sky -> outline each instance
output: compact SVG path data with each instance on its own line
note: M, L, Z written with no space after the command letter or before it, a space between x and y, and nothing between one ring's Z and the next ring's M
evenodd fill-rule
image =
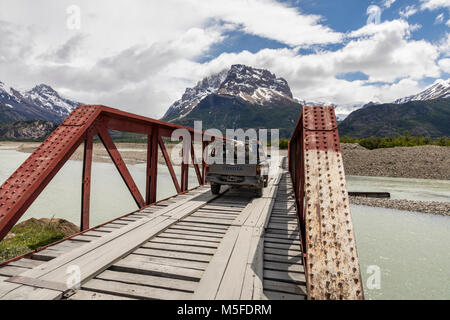
M221 71L236 63L266 69L287 80L295 97L303 100L340 105L342 110L371 101L387 102L419 92L439 79L448 79L450 72L450 0L288 0L284 1L266 0L97 0L93 1L85 0L0 0L0 80L13 87L24 90L41 83L49 84L65 96L84 103L102 104L150 117L160 118L172 103L181 97L187 87L191 87L204 77Z

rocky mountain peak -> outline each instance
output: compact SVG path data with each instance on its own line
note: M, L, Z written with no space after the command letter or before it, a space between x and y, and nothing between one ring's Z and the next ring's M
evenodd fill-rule
M422 101L435 99L442 98L450 98L450 79L444 80L445 79L440 79L436 81L430 86L423 91L415 95L413 95L399 99L398 99L393 103L397 104L401 104L412 101Z
M31 93L46 94L58 96L60 95L50 86L45 84L39 84L29 91L27 92Z
M284 98L293 99L292 93L286 80L282 78L277 78L274 74L267 70L254 68L243 65L232 65L225 80L222 84L219 90L219 93L239 96L247 101L258 104L264 104L274 99L282 97Z
M268 70L255 68L240 64L236 64L216 74L211 75L199 81L195 87L191 88L187 88L181 99L175 102L168 110L162 119L171 120L182 118L188 114L206 97L211 94L215 94L233 96L239 98L256 105L270 105L277 101L286 101L295 102L292 93L286 80L282 78L278 78Z

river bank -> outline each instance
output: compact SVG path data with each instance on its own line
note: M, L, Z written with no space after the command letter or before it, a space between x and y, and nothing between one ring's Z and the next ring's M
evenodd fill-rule
M344 167L346 175L397 177L427 179L450 180L450 147L437 146L433 145L410 147L398 147L369 150L357 144L348 144L344 143L340 145L342 149Z
M351 204L385 208L424 213L447 216L450 216L450 202L426 201L418 201L399 199L381 199L377 198L355 197L351 196L349 199Z

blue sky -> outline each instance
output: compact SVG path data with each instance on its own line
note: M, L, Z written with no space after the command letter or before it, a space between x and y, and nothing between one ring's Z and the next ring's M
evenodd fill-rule
M448 79L450 68L450 0L279 0L175 0L159 1L135 0L131 2L124 0L62 0L58 1L0 0L0 80L19 88L29 88L38 83L47 83L66 95L79 101L104 104L159 118L173 102L181 97L186 87L191 87L204 77L221 71L236 63L240 63L266 69L287 80L295 97L309 101L338 104L343 113L369 101L390 102L398 98L416 93L440 79Z

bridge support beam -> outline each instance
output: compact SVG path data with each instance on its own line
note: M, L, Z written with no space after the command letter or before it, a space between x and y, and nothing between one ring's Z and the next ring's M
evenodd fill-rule
M305 268L308 299L363 299L363 289L348 196L346 189L345 177L336 121L333 107L315 107L305 106L290 142L289 154L290 168L294 186L300 225L303 235L302 244L305 255Z
M83 166L82 189L82 204L81 208L82 210L81 214L80 231L83 231L89 229L90 219L90 202L91 180L92 159L93 155L93 130L89 129L86 134L86 138L84 142L84 151Z
M147 168L146 191L146 204L148 205L152 203L156 202L157 196L157 186L158 152L158 139L159 135L158 128L154 127L152 131L152 135L148 135L147 142Z

